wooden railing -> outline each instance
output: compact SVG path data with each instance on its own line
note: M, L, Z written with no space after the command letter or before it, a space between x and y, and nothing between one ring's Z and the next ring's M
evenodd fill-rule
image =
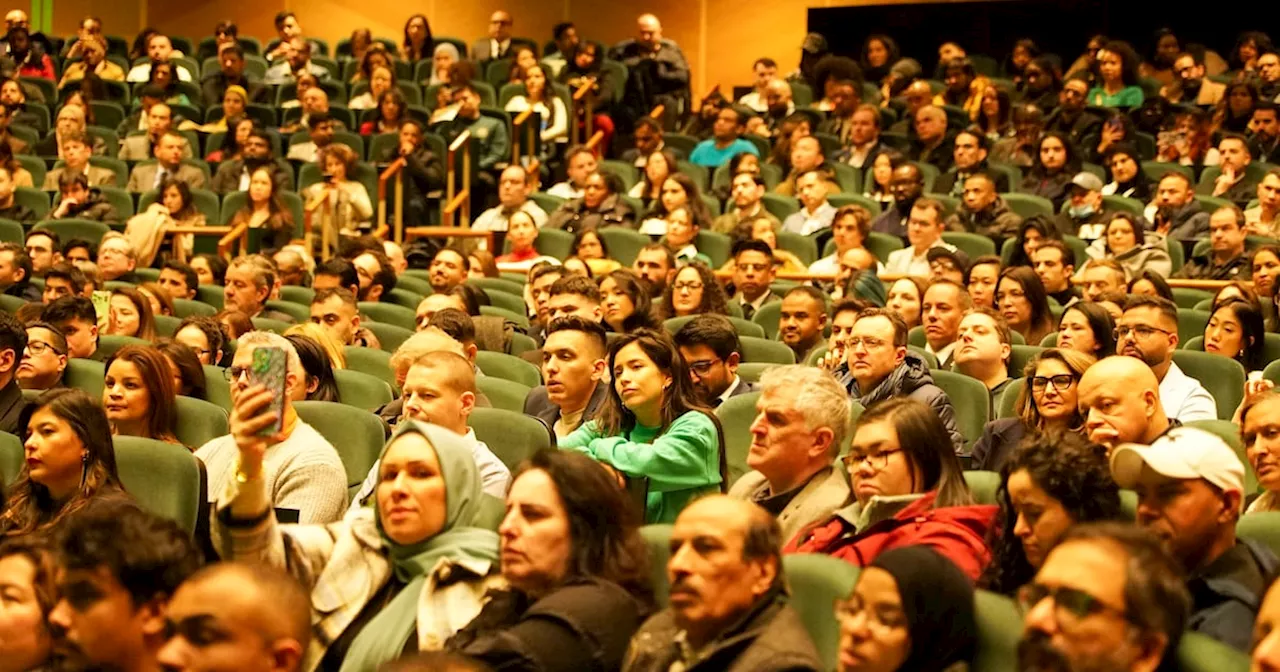
M225 229L225 232L218 242L217 248L219 256L230 259L230 251L235 242L239 240L239 254L244 255L248 253L248 223L244 222L234 227L177 227L181 228ZM204 232L192 231L198 235Z
M531 122L535 114L534 110L530 107L514 117L512 124L513 131L512 146L512 165L524 165L521 161L522 153L522 144L518 140L518 136L523 132L526 138L527 145L531 157L537 154L532 150L536 145L535 139L539 130Z
M404 229L405 241L417 238L483 238L486 242L486 249L492 250L494 244L492 231L484 231L446 226L425 226L423 227L409 227Z
M202 236L218 236L217 254L228 259L233 255L229 254L230 248L238 239L240 243L240 254L246 253L248 245L248 225L242 225L234 229L229 226L173 226L165 228L165 235L173 235L173 254L178 261L185 263L187 259L185 246L178 243L181 235Z
M304 244L307 250L314 250L314 238L317 225L315 219L319 216L320 246L320 253L317 258L322 261L328 261L336 252L337 242L336 223L330 197L330 190L326 188L320 192L316 198L304 205Z
M446 164L447 173L446 202L443 212L443 222L446 227L459 226L455 222L455 216L461 211L461 228L470 229L471 178L470 131L464 131L448 146ZM460 149L462 153L461 189L458 188L458 155Z
M403 170L406 164L406 158L399 157L380 173L377 190L378 194L378 225L374 235L385 239L390 228L387 222L388 213L387 192L387 185L391 179L395 178L394 193L394 241L399 244L403 242L404 195L403 188Z
M599 148L600 143L603 141L604 135L603 131L597 131L590 139L586 144L586 148L597 153L603 151L603 148Z
M581 137L593 137L594 117L594 101L590 94L596 85L597 81L594 77L589 77L572 95L572 102L575 108L575 121L576 119L576 109L581 105L583 109L583 125L581 129L577 123L573 123L572 134L572 144L576 145L581 143Z

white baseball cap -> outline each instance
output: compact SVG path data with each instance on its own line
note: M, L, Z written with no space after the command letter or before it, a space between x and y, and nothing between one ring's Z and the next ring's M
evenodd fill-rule
M1188 427L1178 427L1170 430L1158 438L1150 445L1127 443L1114 448L1110 458L1110 467L1115 482L1122 488L1131 489L1137 484L1144 464L1163 477L1182 480L1202 479L1225 491L1236 491L1243 495L1245 474L1244 466L1234 450L1220 437L1204 430Z

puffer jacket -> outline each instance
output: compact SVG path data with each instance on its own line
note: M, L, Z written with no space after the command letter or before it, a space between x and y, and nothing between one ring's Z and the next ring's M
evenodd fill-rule
M946 221L948 230L980 234L992 238L998 249L1003 239L1015 236L1023 218L1009 209L1003 198L998 197L990 209L984 212L974 213L962 204Z
M1208 238L1210 213L1204 210L1198 201L1192 200L1186 204L1170 212L1168 217L1169 225L1165 236L1176 240L1183 241L1189 240L1193 241ZM1157 210L1157 214L1153 214L1150 226L1156 227L1160 218Z
M583 230L612 226L621 226L633 229L638 228L635 212L615 194L609 196L595 209L588 208L582 198L575 199L565 202L549 216L544 228L564 230L573 233Z
M861 567L868 565L881 553L897 548L920 545L930 547L953 562L975 581L990 561L991 553L984 539L999 507L992 505L979 505L933 508L937 492L931 492L903 497L873 498L865 511L857 502L839 511L829 520L804 530L786 545L783 553L817 553L839 558ZM884 515L899 507L893 515Z
M1107 242L1105 237L1095 241L1085 250L1089 260L1080 270L1081 274L1090 267L1092 260L1112 259L1123 267L1130 278L1136 277L1148 268L1163 277L1168 277L1172 272L1172 263L1168 251L1165 237L1148 231L1145 235L1145 243L1118 255L1112 255L1106 247Z
M954 409L946 393L935 384L924 359L913 351L908 351L902 363L874 389L865 394L859 390L846 362L835 372L838 380L845 384L851 396L866 408L877 402L894 397L906 396L929 405L939 416L951 437L956 454L964 454L965 439L958 429Z

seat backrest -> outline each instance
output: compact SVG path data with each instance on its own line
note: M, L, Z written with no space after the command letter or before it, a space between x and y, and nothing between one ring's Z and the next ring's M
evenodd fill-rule
M229 434L229 424L228 411L215 403L186 396L177 396L176 401L176 411L175 434L182 443L194 450L202 446L209 441Z
M68 387L82 390L95 399L101 400L104 387L105 368L102 362L88 359L70 358L64 373L64 381Z
M208 515L207 479L204 466L191 451L182 446L139 437L127 436L114 436L113 441L118 473L125 488L147 511L175 521L191 534L195 533L198 522Z
M1243 671L1249 669L1250 663L1249 657L1244 653L1208 636L1194 632L1185 632L1181 639L1176 653L1177 669L1181 672L1221 672L1227 670Z
M391 354L385 350L356 346L345 346L343 350L346 361L346 368L368 374L386 382L396 392L398 385L390 361Z
M1242 365L1234 360L1220 355L1190 350L1174 350L1173 361L1186 375L1199 381L1214 398L1216 403L1218 418L1223 419L1231 418L1242 400L1246 373Z
M975 594L975 613L977 624L977 644L974 659L969 667L971 672L1003 672L1017 668L1017 646L1023 630L1023 619L1014 601L1002 595L980 590Z
M351 495L360 487L380 455L385 443L385 434L383 424L376 415L345 404L315 401L300 401L293 404L300 419L310 425L334 447L343 463L347 476L347 481Z
M522 384L530 388L535 387L541 384L541 374L537 367L521 358L497 352L479 351L476 355L476 364L486 376L494 376Z
M651 242L650 238L638 232L624 227L611 226L598 229L598 234L610 252L610 256L620 262L623 266L631 267L640 250Z
M362 326L370 330L377 338L382 349L388 352L394 352L402 343L413 335L415 331L390 324L370 321L362 322Z
M225 368L214 365L203 365L206 383L206 400L228 412L233 408L230 393L230 383L225 376Z
M482 442L513 472L525 460L540 450L555 448L554 438L550 430L542 421L522 413L496 408L475 408L468 419L468 425L474 430L477 440Z
M743 319L725 315L724 317L734 324L735 328L740 335L761 338L766 338L766 330L757 323ZM689 316L675 317L665 320L663 324L668 333L674 335L688 322L697 316ZM780 302L774 302L765 306L776 304L780 306Z
M358 303L360 313L375 321L393 325L412 330L416 327L416 317L414 311L403 306L379 302L371 302L363 301Z
M6 488L16 482L20 476L25 462L25 452L22 440L18 436L5 432L0 432L0 488Z
M746 462L752 439L750 432L750 426L757 413L756 406L760 392L751 392L730 397L717 408L716 414L720 420L723 433L727 467L729 474L727 482L732 484L750 470Z
M1210 313L1206 311L1182 308L1178 310L1178 331L1180 342L1185 343L1196 337L1202 336L1210 318Z
M391 386L376 376L349 369L335 369L334 374L340 401L344 404L369 411L380 407L392 401L394 396Z
M1268 511L1252 513L1241 517L1237 524L1237 536L1244 538L1251 539L1266 546L1276 553L1280 554L1280 512Z
M200 301L188 299L176 298L174 300L176 316L181 319L191 316L213 316L218 312L216 308Z
M783 571L793 599L788 603L799 615L823 662L826 669L837 669L840 635L840 622L834 616L834 604L851 594L860 572L859 568L846 561L820 554L792 554L783 557Z
M982 382L963 374L941 370L932 370L933 381L946 393L954 410L957 427L966 440L966 445L970 448L982 434L985 424L989 421L990 405L990 393Z
M742 362L752 363L795 364L795 354L790 347L781 342L762 338L746 336L739 336L742 349Z
M991 505L998 504L997 493L1001 481L999 472L978 470L966 470L963 475L966 483L970 490L974 499L978 504Z
M524 403L531 389L521 383L494 376L483 376L476 378L477 390L488 399L492 407L519 413L523 413Z

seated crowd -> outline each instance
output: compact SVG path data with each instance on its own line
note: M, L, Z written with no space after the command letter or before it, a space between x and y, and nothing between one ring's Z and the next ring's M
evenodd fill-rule
M493 12L488 35L470 45L433 37L426 16L413 15L397 48L358 29L334 51L351 67L351 89L328 65L328 48L282 11L256 77L246 73L247 44L228 21L197 52L216 69L202 74L169 36L146 30L121 65L92 16L66 41L31 32L24 12L13 11L3 43L17 75L75 82L43 141L22 141L36 105L17 78L0 87L0 216L22 224L24 241L0 245L0 670L334 670L955 670L977 661L991 603L1018 609L1018 645L1005 664L1024 670L1174 670L1180 646L1208 646L1233 666L1280 670L1280 549L1270 544L1280 525L1280 313L1280 172L1265 162L1277 154L1280 63L1267 35L1247 32L1226 58L1164 30L1147 61L1127 43L1098 36L1071 66L1021 39L1001 72L981 72L957 43L941 45L934 81L886 35L870 36L860 60L830 54L821 35L807 36L799 73L784 79L766 57L737 101L716 93L693 110L687 61L650 13L637 19L637 36L607 50L560 23L547 50L514 34L511 13ZM376 227L364 164L403 161L406 222L433 222L448 170L432 149L470 129L476 144L475 229L492 236L392 240ZM106 81L136 82L140 103L122 122L117 161L101 161L109 143L89 119ZM501 67L505 112L544 116L534 162L510 162L508 116L481 103ZM241 254L206 253L197 228L223 223L261 232ZM302 238L295 203L322 214L326 245ZM15 154L53 160L39 191ZM587 85L598 99L591 119L561 92ZM598 131L587 144L568 146L573 124ZM435 97L417 119L405 89ZM211 192L225 206L211 223L200 205ZM646 74L616 82L604 62ZM194 474L198 488L166 471L174 464Z

